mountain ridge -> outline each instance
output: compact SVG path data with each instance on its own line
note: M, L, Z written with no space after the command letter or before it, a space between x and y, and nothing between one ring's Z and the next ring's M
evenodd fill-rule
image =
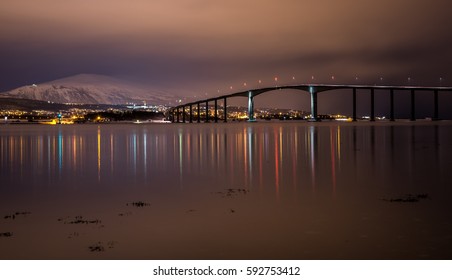
M44 101L48 101L56 103L103 104L113 104L140 103L145 102L160 105L164 105L175 98L175 97L162 90L154 89L135 83L129 81L107 76L95 74L79 74L76 75L38 84L27 85L1 93L0 97L18 98Z

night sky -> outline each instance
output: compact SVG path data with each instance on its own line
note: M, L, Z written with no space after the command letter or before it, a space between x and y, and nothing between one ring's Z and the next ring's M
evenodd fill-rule
M181 1L147 0L122 1L112 0L74 0L70 1L50 0L0 0L0 92L20 86L48 81L81 73L102 74L136 81L160 88L165 87L193 95L207 93L214 95L228 92L231 86L237 90L258 85L259 78L266 85L271 85L275 76L279 77L279 83L310 82L313 75L316 82L331 82L331 77L335 76L335 83L354 83L357 76L359 83L407 84L408 76L415 85L441 85L452 85L452 32L451 2L447 0L350 0L336 1L314 0L234 0L224 1L190 0Z

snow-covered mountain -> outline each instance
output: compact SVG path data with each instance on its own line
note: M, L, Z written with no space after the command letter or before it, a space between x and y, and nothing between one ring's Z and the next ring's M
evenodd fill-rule
M40 84L29 85L21 87L5 92L0 95L4 97L19 98L48 101L56 103L73 103L96 104L114 104L137 103L147 102L149 104L167 104L170 100L174 100L175 97L161 90L149 88L126 81L102 75L88 74L81 74Z

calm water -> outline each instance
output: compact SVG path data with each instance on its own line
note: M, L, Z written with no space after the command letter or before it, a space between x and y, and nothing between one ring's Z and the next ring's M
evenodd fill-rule
M260 122L256 123L135 125L131 124L54 126L36 125L0 125L0 259L310 259L452 259L452 122L443 122L351 123ZM418 202L406 202L415 198Z

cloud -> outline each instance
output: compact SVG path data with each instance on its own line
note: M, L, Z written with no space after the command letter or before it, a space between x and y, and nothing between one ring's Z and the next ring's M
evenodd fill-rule
M0 86L5 87L17 86L23 80L33 79L37 80L54 79L70 74L93 73L139 77L144 81L169 85L178 84L182 87L193 87L194 92L203 88L216 88L230 84L241 84L245 80L267 79L275 75L306 78L314 74L325 80L333 74L346 80L358 75L369 82L382 75L396 81L409 74L426 77L452 75L447 66L452 60L448 47L452 41L448 30L452 23L452 18L447 14L451 5L446 0L431 1L385 0L378 1L364 0L329 1L325 0L287 0L277 1L239 0L221 1L189 0L182 1L144 0L124 1L106 0L90 1L86 0L72 1L42 0L38 1L4 0L0 5L0 60L5 61L0 68L0 74L8 81Z

